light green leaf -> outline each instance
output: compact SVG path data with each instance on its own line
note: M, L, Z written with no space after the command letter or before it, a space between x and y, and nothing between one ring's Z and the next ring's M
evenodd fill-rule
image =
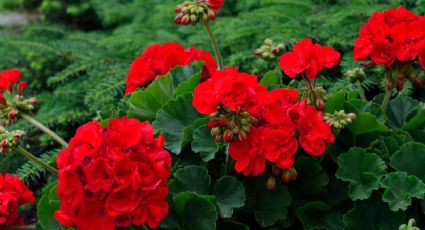
M381 158L376 155L371 153L367 153L364 149L358 148L352 148L349 152L341 154L338 158L337 161L339 168L336 173L336 177L341 180L350 183L349 188L348 194L352 200L358 200L367 199L371 195L372 191L378 189L380 180L385 173L386 167L385 162Z
M273 86L281 84L281 78L277 72L275 71L277 70L270 70L272 71L268 71L261 79L259 83L264 86L269 87L269 86Z
M352 133L356 136L362 134L373 132L389 132L390 130L385 125L378 121L376 117L370 113L368 112L358 112L360 113L356 113L357 117L348 127Z
M170 193L175 194L188 191L189 192L195 192L199 194L209 194L210 190L211 183L211 179L206 168L199 166L187 166L177 170L174 174L174 179L170 180L168 188L169 186Z
M391 156L390 162L390 166L400 171L406 172L410 175L413 175L425 182L425 167L420 163L425 162L425 145L421 143L412 142L403 145L396 153Z
M210 130L209 128L204 125L196 129L193 135L193 140L191 144L192 150L193 151L200 154L203 161L207 162L215 158L216 153L219 151L219 146L215 141L211 135Z
M45 188L45 189L42 196L38 202L37 207L37 212L38 222L42 228L46 230L55 229L65 229L55 220L54 216L54 212L59 209L60 205L60 201L57 195L57 183L53 183L49 185Z
M192 140L193 134L194 125L194 121L202 116L193 108L192 104L192 100L193 96L192 93L186 93L174 99L169 101L157 112L156 119L153 123L154 128L159 130L163 132L166 141L164 146L173 153L177 155L181 153L182 148L186 146Z
M173 94L173 98L175 98L178 96L188 92L192 92L192 94L194 90L199 83L201 78L201 74L200 72L195 74L187 80L184 81L179 84L175 89Z
M214 189L213 194L217 199L217 204L219 208L221 216L224 218L228 218L232 217L234 208L239 208L244 206L245 200L245 190L242 184L234 177L228 176L224 176L216 181Z
M381 199L389 204L391 210L395 212L399 210L405 211L411 204L413 197L423 199L425 192L425 184L419 179L414 175L409 176L404 172L394 172L385 176L385 177L381 182L381 187L386 189Z
M330 96L329 96L328 100L325 104L325 107L324 112L327 113L333 113L336 111L342 110L344 109L345 93L343 92L339 92L334 95Z

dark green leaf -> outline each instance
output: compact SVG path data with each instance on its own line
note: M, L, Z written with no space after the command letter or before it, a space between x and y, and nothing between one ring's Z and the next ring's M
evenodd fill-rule
M372 132L388 132L389 130L385 125L378 121L376 117L370 113L368 112L358 112L360 113L356 113L357 117L348 127L352 133L356 136L362 134Z
M196 129L193 135L193 140L191 144L192 150L193 151L200 154L203 161L207 162L215 158L216 153L219 151L219 146L215 141L211 135L210 130L209 128L204 125Z
M173 153L180 154L183 147L187 145L192 139L194 126L193 128L194 121L202 116L193 108L192 103L192 93L186 93L174 99L169 101L157 112L156 119L153 123L154 128L159 130L163 132L166 141L165 146L168 149Z
M389 204L391 210L395 212L399 210L406 210L408 206L410 206L412 200L411 199L415 197L420 199L424 198L425 190L425 184L419 179L414 175L409 176L404 172L394 172L385 176L385 177L381 182L381 187L386 189L381 199Z
M384 161L376 155L371 153L367 153L364 149L358 148L352 148L349 152L341 154L338 158L337 161L339 168L336 173L336 177L341 180L350 183L349 190L348 194L352 200L358 200L367 199L371 195L372 191L378 189L380 180L385 173L386 166Z
M249 227L247 225L233 221L224 221L226 222L222 222L217 225L217 229L220 230L249 230Z
M42 196L38 202L37 207L37 212L38 222L42 228L46 230L57 229L65 229L55 220L54 216L54 212L59 209L60 205L60 201L56 193L57 191L57 183L52 183L45 188Z
M398 170L406 172L410 175L414 175L423 181L425 181L425 167L419 162L425 162L425 144L419 143L411 142L413 143L408 143L402 146L401 146L400 150L393 154L390 160L390 166Z
M174 174L174 178L169 183L169 187L170 193L175 194L188 191L191 192L195 192L199 194L209 194L210 190L211 183L211 179L206 168L199 166L188 166L177 170Z
M343 228L343 212L338 210L331 210L331 207L325 203L320 201L317 201L308 203L301 207L297 211L297 216L300 220L304 227L304 229L319 229L338 230Z
M334 95L329 97L327 103L326 101L324 112L327 113L333 113L336 111L342 110L344 109L345 93L343 92L338 92L338 93Z
M173 94L173 98L175 98L178 96L188 92L193 92L195 88L199 83L201 78L201 73L196 73L198 74L195 74L187 80L184 81L179 84L175 89Z
M219 208L221 216L224 218L228 218L232 217L234 208L239 208L244 206L245 200L245 190L242 184L235 177L227 176L222 176L215 184L213 194L217 199L217 204Z
M406 122L407 118L409 115L415 108L418 104L418 102L407 96L400 96L390 101L388 107L386 111L388 118L389 125L395 128L399 128L403 127Z

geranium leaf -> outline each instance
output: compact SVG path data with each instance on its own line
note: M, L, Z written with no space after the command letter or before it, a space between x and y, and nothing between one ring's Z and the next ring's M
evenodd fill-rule
M380 105L372 102L365 102L359 99L351 99L349 102L350 104L355 106L361 112L368 112L372 114L376 117L378 121L384 123L387 119L387 117L385 113L381 108Z
M258 190L255 197L255 206L254 210L255 218L259 224L263 227L268 227L273 225L279 220L283 220L287 217L288 211L288 207L291 202L291 196L286 186L282 185L281 183L277 183L275 189L271 190L272 191L267 190L264 183L259 183L257 190Z
M157 111L167 102L171 99L173 94L174 88L172 79L170 75L160 77L156 78L146 89L137 91L132 93L128 101L129 105L129 109L127 115L130 117L136 118L143 121L152 121L155 119Z
M215 158L215 154L219 151L219 146L215 141L211 135L210 130L209 128L204 125L195 130L193 136L193 140L191 144L192 150L193 151L200 154L203 161L207 162Z
M52 183L45 188L42 196L38 202L37 207L37 212L38 222L42 228L46 230L55 229L65 229L55 220L54 216L54 212L59 209L60 205L60 201L56 193L57 189L57 183Z
M190 92L182 95L168 102L158 111L156 116L156 120L152 123L155 129L163 132L166 141L164 146L173 153L180 154L183 147L189 143L192 139L193 135L194 123L195 120L202 116L194 109L192 105L192 100L193 96Z
M371 153L367 153L364 149L358 148L352 148L349 152L341 154L338 158L337 161L339 168L336 173L336 177L341 180L350 183L349 188L348 194L352 200L366 199L370 196L372 191L378 189L380 180L385 173L386 166L384 161L376 155Z
M390 101L390 102L386 111L386 113L388 117L388 122L391 127L398 128L402 128L406 122L408 117L417 106L419 102L414 100L411 98L407 96L400 96Z
M193 92L195 88L199 83L201 78L201 74L200 72L195 74L188 79L180 83L175 89L173 94L173 98L175 98L178 96L188 92Z
M272 87L281 84L281 78L278 73L274 70L270 70L272 71L268 71L261 79L259 83L260 84L267 87Z
M217 228L217 229L222 230L249 230L249 227L246 225L238 222L232 221L226 221L218 223Z
M368 112L360 112L356 113L357 117L348 127L352 133L356 136L362 134L372 132L387 132L390 130L383 123L379 122L375 116Z
M329 96L327 103L326 101L324 112L327 113L332 113L336 111L342 110L344 109L345 93L343 92L339 92L332 96Z
M425 182L425 167L421 164L417 162L425 162L425 145L421 143L412 142L402 145L401 148L396 153L391 156L390 162L390 166L400 171L406 172L410 175L413 175Z
M306 204L302 207L298 208L296 213L298 218L299 218L305 229L311 230L316 229L338 230L343 228L343 212L339 210L331 210L331 207L325 203L320 201L315 201Z
M212 202L210 198L193 193L189 192L184 192L177 195L174 201L175 209L178 216L180 228L186 230L215 230L218 217L217 211L215 206Z
M201 73L202 70L204 65L204 61L195 61L186 66L177 66L171 70L169 74L172 76L173 82L175 86L177 86L181 83L191 78L196 74Z
M217 199L217 204L220 211L220 215L224 218L228 218L232 217L234 208L239 208L244 206L245 200L245 191L244 187L241 182L238 181L235 177L227 176L222 176L215 184L213 194Z
M372 196L372 198L363 201L359 201L355 203L355 208L346 213L343 218L344 225L344 230L374 230L393 229L397 229L404 221L404 213L400 211L398 212L392 212L385 203L381 200L379 196Z
M413 197L423 199L425 192L425 184L419 179L414 175L409 176L404 172L394 172L385 176L385 177L381 182L381 187L386 189L381 199L389 204L390 208L393 212L400 210L406 210L408 206L410 206Z
M211 183L211 179L206 168L199 166L187 166L177 170L174 174L174 179L170 180L168 188L169 186L170 193L175 194L188 191L189 192L195 192L199 194L209 194L210 190Z

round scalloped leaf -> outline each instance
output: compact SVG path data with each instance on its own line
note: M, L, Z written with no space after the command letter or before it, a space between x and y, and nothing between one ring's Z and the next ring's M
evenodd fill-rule
M177 97L177 98L169 101L157 112L156 119L153 123L154 128L159 130L163 132L166 141L164 146L173 153L177 155L181 153L183 147L185 147L192 140L193 134L194 125L194 121L202 116L194 109L192 105L192 101L193 95L189 92Z
M408 143L403 145L396 153L391 156L390 162L390 166L400 171L406 172L410 175L413 175L425 182L425 167L421 164L417 162L425 162L425 145L421 143L411 142L413 143Z
M408 119L409 115L414 111L417 106L419 102L407 96L401 96L391 100L386 111L386 113L388 117L388 122L390 126L395 128L399 128L403 127Z
M378 189L380 180L385 173L386 167L385 162L378 156L376 154L368 153L363 149L359 148L352 148L349 152L341 154L338 158L337 161L339 168L336 173L336 177L341 180L350 183L349 188L348 194L352 200L358 200L367 199L371 195L372 191Z
M193 136L193 140L191 144L192 150L193 151L200 154L203 161L207 162L215 158L216 153L219 151L219 146L215 141L211 135L210 129L204 125L202 126L201 126L195 130Z
M385 176L385 177L381 182L381 187L386 189L382 197L382 200L388 203L391 210L395 212L399 210L406 210L411 204L412 198L416 198L423 199L425 192L425 184L419 179L414 175L409 176L404 172L394 172Z
M303 207L298 208L296 213L298 217L305 228L310 230L317 229L338 230L343 228L343 215L344 213L340 210L331 210L331 207L327 204L323 202L319 201L316 201L305 204Z
M38 202L37 206L37 210L38 224L44 229L62 229L63 227L58 223L54 217L54 212L59 209L60 205L60 201L58 196L57 195L56 190L57 192L57 183L52 183L45 188L42 196Z
M354 208L345 214L343 218L344 226L344 230L373 230L394 229L398 229L399 226L404 223L404 213L400 211L396 212L389 210L388 206L381 200L379 196L372 196L372 198L367 200L361 201L356 202Z
M174 201L175 208L179 223L180 229L189 230L216 230L216 223L218 216L216 208L212 201L215 200L210 197L206 196L202 196L194 193L188 192L184 192L177 195Z
M238 181L235 177L227 176L222 176L215 184L213 194L217 199L217 204L219 208L221 216L224 218L228 218L232 217L234 208L239 208L244 206L245 202L245 191L244 187L241 182Z
M265 186L265 180L263 183L259 183L257 189L255 200L255 205L254 210L255 218L259 224L263 227L268 227L273 225L279 220L284 220L287 216L288 212L288 208L291 202L291 196L286 186L285 186L278 182L274 190L268 191Z
M199 166L188 166L177 170L174 174L174 179L170 180L169 185L168 185L170 193L177 194L183 192L195 192L199 194L208 194L210 191L211 179L206 168Z

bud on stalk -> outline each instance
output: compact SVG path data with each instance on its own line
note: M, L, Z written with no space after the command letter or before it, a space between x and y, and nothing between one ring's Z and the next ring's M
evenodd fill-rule
M275 189L276 185L276 180L274 176L270 176L272 177L269 177L266 183L266 187L268 190L272 190Z
M226 143L230 143L233 139L233 134L232 130L228 129L224 132L223 137L223 138Z

